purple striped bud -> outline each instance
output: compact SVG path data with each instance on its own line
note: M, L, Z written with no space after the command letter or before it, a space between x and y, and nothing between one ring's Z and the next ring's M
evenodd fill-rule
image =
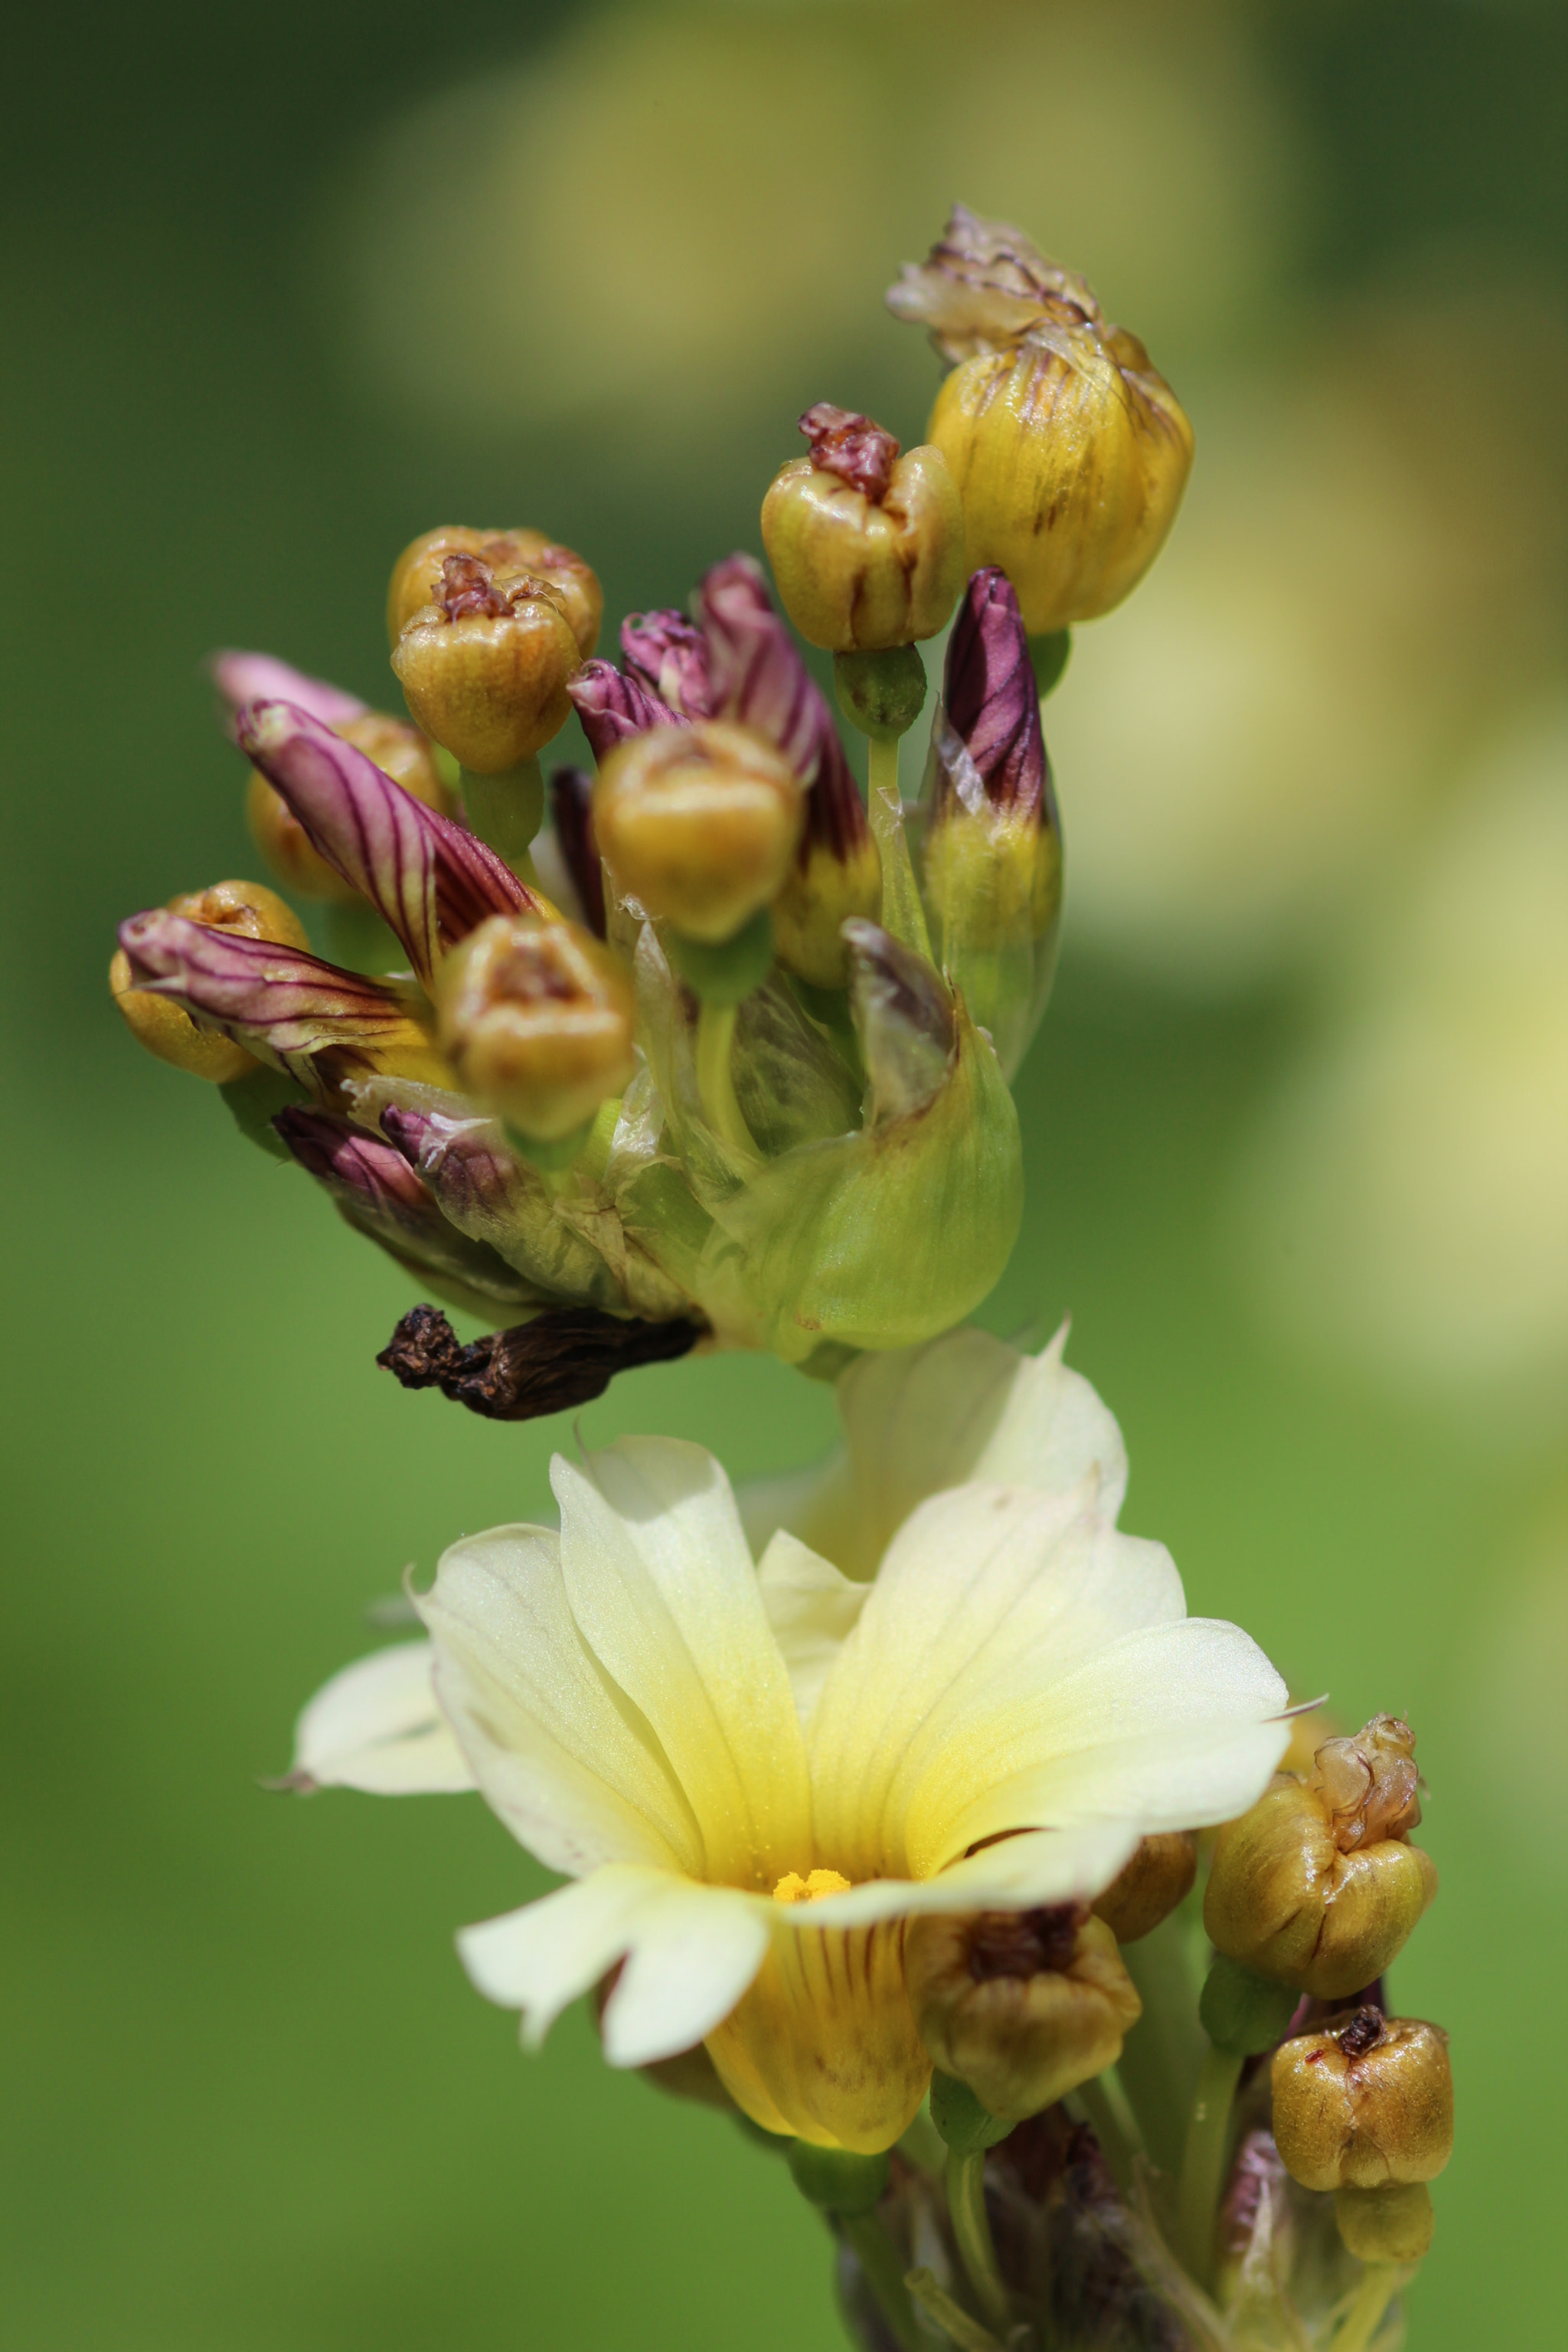
M769 736L808 787L805 823L794 870L773 908L775 948L781 961L816 986L842 986L848 977L848 960L839 931L845 919L874 918L880 909L880 864L865 810L825 698L813 680L786 625L773 607L759 565L739 553L707 572L700 593L715 709Z
M477 1309L494 1303L511 1307L532 1302L531 1288L489 1246L468 1238L449 1223L407 1160L394 1146L337 1117L290 1106L271 1122L293 1159L325 1188L347 1223L379 1244L418 1278L438 1277L469 1294Z
M630 615L621 625L621 646L627 670L679 717L697 721L715 715L705 635L684 614L672 607Z
M577 711L591 749L600 764L620 743L654 728L682 724L680 715L664 703L637 677L622 672L606 660L595 659L586 662L568 682L567 691Z
M1003 572L992 567L974 573L960 604L947 654L944 701L934 726L927 780L927 823L922 877L937 959L962 990L976 1022L990 1032L1005 1072L1016 1070L1043 1010L1054 967L1062 886L1061 835L1041 727L1037 685L1016 595Z
M607 930L603 870L593 820L593 782L585 771L575 767L561 767L552 773L549 787L552 824L562 859L577 896L585 925L597 939L605 940Z
M247 706L237 719L241 746L282 797L323 859L373 905L405 948L416 975L427 985L443 954L494 913L550 913L547 902L527 888L496 854L469 833L413 797L363 754L304 711L284 701Z
M237 741L237 722L247 705L264 700L285 700L331 728L368 714L370 706L344 689L300 672L274 656L262 652L226 649L211 656L209 671L227 708L226 733Z
M169 998L329 1101L345 1076L389 1073L449 1087L453 1079L418 1012L416 991L336 967L285 942L248 938L154 908L122 923L119 935L136 988Z

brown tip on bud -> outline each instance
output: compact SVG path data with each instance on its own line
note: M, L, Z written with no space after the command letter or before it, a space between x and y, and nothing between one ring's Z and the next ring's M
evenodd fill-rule
M406 625L421 609L437 602L447 577L447 563L453 557L475 560L492 578L507 579L525 572L542 577L555 589L584 659L593 653L603 612L602 589L590 566L578 555L535 529L444 526L420 535L405 549L394 568L388 596L387 618L390 643L395 646Z
M375 1360L407 1389L438 1387L446 1396L484 1418L520 1422L581 1406L601 1395L617 1372L656 1361L672 1360L689 1352L704 1335L702 1327L683 1318L662 1322L620 1318L589 1308L550 1310L521 1325L488 1335L465 1347L458 1343L445 1315L425 1304L402 1318L387 1348Z
M691 727L658 728L625 740L604 762L595 789L594 815L602 856L625 892L688 937L707 944L728 940L776 897L789 871L805 821L805 795L799 776L781 751L758 731L728 722L710 721Z
M494 915L482 922L447 955L434 983L441 1041L466 1091L521 1134L542 1142L562 1142L591 1119L603 1101L622 1092L634 1073L632 989L629 975L607 949L577 926L529 915Z
M533 756L563 725L571 709L566 684L581 665L580 650L562 592L545 577L532 572L495 573L481 558L461 551L445 556L431 601L408 619L397 640L391 660L416 723L476 774L498 774Z
M993 2116L1015 2119L1036 2114L1113 2063L1142 2008L1109 1928L1082 1905L1068 1904L1019 1914L985 1914L956 1918L921 1917L910 1924L906 1941L906 1979L921 2036L938 2070L965 2083Z
M511 610L508 596L496 587L492 569L478 557L462 552L444 557L441 574L431 599L448 623L472 614L499 616Z
M1196 1878L1196 1836L1193 1832L1179 1832L1145 1836L1120 1874L1092 1905L1093 1912L1110 1927L1120 1946L1129 1944L1150 1933L1184 1901Z
M894 464L901 450L898 438L863 415L843 409L828 402L817 402L799 418L799 429L809 440L811 464L819 471L834 474L879 506L891 486Z
M1333 2021L1323 2032L1296 2037L1276 2052L1271 2071L1274 2134L1281 2158L1295 2179L1310 2189L1380 2189L1390 2183L1424 2182L1438 2175L1450 2158L1454 2128L1453 2089L1446 2033L1423 2021L1384 2018L1377 2010L1366 2006Z

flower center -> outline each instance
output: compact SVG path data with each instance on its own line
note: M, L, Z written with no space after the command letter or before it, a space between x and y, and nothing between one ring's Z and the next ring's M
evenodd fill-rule
M790 1871L779 1879L773 1891L773 1900L784 1904L814 1901L826 1896L850 1890L851 1882L835 1870L815 1867L805 1879L797 1872Z

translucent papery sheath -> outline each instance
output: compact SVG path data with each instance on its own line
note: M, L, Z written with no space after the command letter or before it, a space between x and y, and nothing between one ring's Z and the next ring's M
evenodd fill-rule
M491 914L551 911L483 842L405 792L366 756L294 704L269 700L247 707L237 720L239 744L279 793L321 856L373 905L406 950L416 975L427 985L442 955Z
M328 1101L349 1074L395 1069L426 1081L441 1077L446 1067L421 1015L425 1000L409 985L380 981L332 965L304 950L201 925L160 908L129 919L118 933L137 986L179 1002L194 1017L219 1029Z
M330 728L366 715L369 706L345 689L301 672L271 655L258 651L225 650L211 657L210 672L228 709L228 731L236 740L237 718L247 706L265 700L285 700Z
M760 568L752 558L739 553L709 570L700 592L714 714L754 728L775 743L810 790L801 854L803 863L814 844L828 847L843 860L868 835L868 823L826 700L812 678L786 625L773 608Z
M293 1159L324 1187L347 1222L384 1247L416 1277L434 1284L450 1301L490 1319L498 1304L510 1309L539 1304L535 1293L489 1247L461 1234L446 1217L401 1151L341 1117L289 1107L272 1121Z

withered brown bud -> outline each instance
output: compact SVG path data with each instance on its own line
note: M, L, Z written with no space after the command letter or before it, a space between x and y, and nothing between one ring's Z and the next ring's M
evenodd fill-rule
M905 1950L906 1980L921 2036L938 2070L965 2082L993 2116L1016 2120L1037 2113L1118 2060L1125 2035L1141 2013L1142 2002L1117 1953L1114 1935L1083 1906L1067 1905L1024 1913L917 1918L909 1928Z
M432 599L405 623L391 659L416 721L467 768L479 774L500 774L532 756L560 730L570 712L567 682L580 666L581 655L560 591L540 573L494 572L478 556L460 550L446 555Z
M395 648L406 625L426 605L435 602L437 583L442 580L447 559L454 554L478 559L496 576L529 573L552 585L584 659L593 655L602 618L604 594L592 568L574 551L537 530L524 528L498 529L445 526L421 535L405 548L394 568L389 592L387 615L390 643Z
M524 915L495 915L478 925L444 961L436 980L439 1037L466 1090L521 1135L544 1142L562 1141L591 1120L601 1101L621 1093L634 1073L632 992L629 975L610 950L576 925Z
M805 793L795 769L776 747L752 728L710 720L694 726L658 727L627 740L605 760L595 787L594 816L600 854L624 891L689 938L705 942L726 941L776 896L789 871L805 820Z
M1093 1901L1092 1911L1110 1927L1119 1945L1130 1944L1151 1932L1181 1904L1194 1884L1196 1867L1196 1836L1191 1831L1146 1835L1116 1879Z
M108 978L116 1006L138 1042L157 1057L213 1084L226 1084L261 1066L251 1055L227 1036L198 1025L190 1013L170 998L135 986L129 957L121 947L112 957ZM305 931L292 910L268 887L245 881L224 881L201 891L181 895L168 902L168 911L185 919L251 940L264 940L303 950L309 946Z
M1436 1870L1426 1854L1407 1842L1420 1817L1413 1737L1407 1723L1379 1716L1354 1737L1325 1742L1307 1776L1281 1775L1250 1812L1219 1831L1205 1904L1205 1926L1216 1948L1258 1973L1327 2000L1342 1999L1380 1977L1405 1942L1436 1890Z
M964 519L956 487L941 451L925 446L900 456L898 440L867 417L819 402L799 420L812 452L785 465L770 487L762 509L762 534L782 600L795 625L812 643L837 654L886 649L931 636L944 625L963 582Z
M247 817L254 839L280 879L300 897L336 903L360 903L361 894L320 856L297 817L260 770L251 768L247 793ZM445 816L452 815L451 801L425 734L406 720L372 710L335 723L331 730L362 751L413 797Z
M650 1363L678 1360L705 1337L703 1326L683 1318L662 1321L620 1318L588 1307L552 1309L524 1322L461 1345L445 1315L426 1303L403 1317L376 1361L407 1389L439 1388L446 1396L483 1418L517 1422L576 1408L602 1395L616 1373Z
M1379 2189L1389 2183L1425 2182L1443 2170L1452 2151L1454 2126L1453 2090L1446 2032L1424 2021L1386 2018L1375 2008L1364 2007L1331 2021L1323 2032L1301 2035L1281 2045L1272 2063L1273 2131L1281 2158L1295 2179L1310 2189Z

